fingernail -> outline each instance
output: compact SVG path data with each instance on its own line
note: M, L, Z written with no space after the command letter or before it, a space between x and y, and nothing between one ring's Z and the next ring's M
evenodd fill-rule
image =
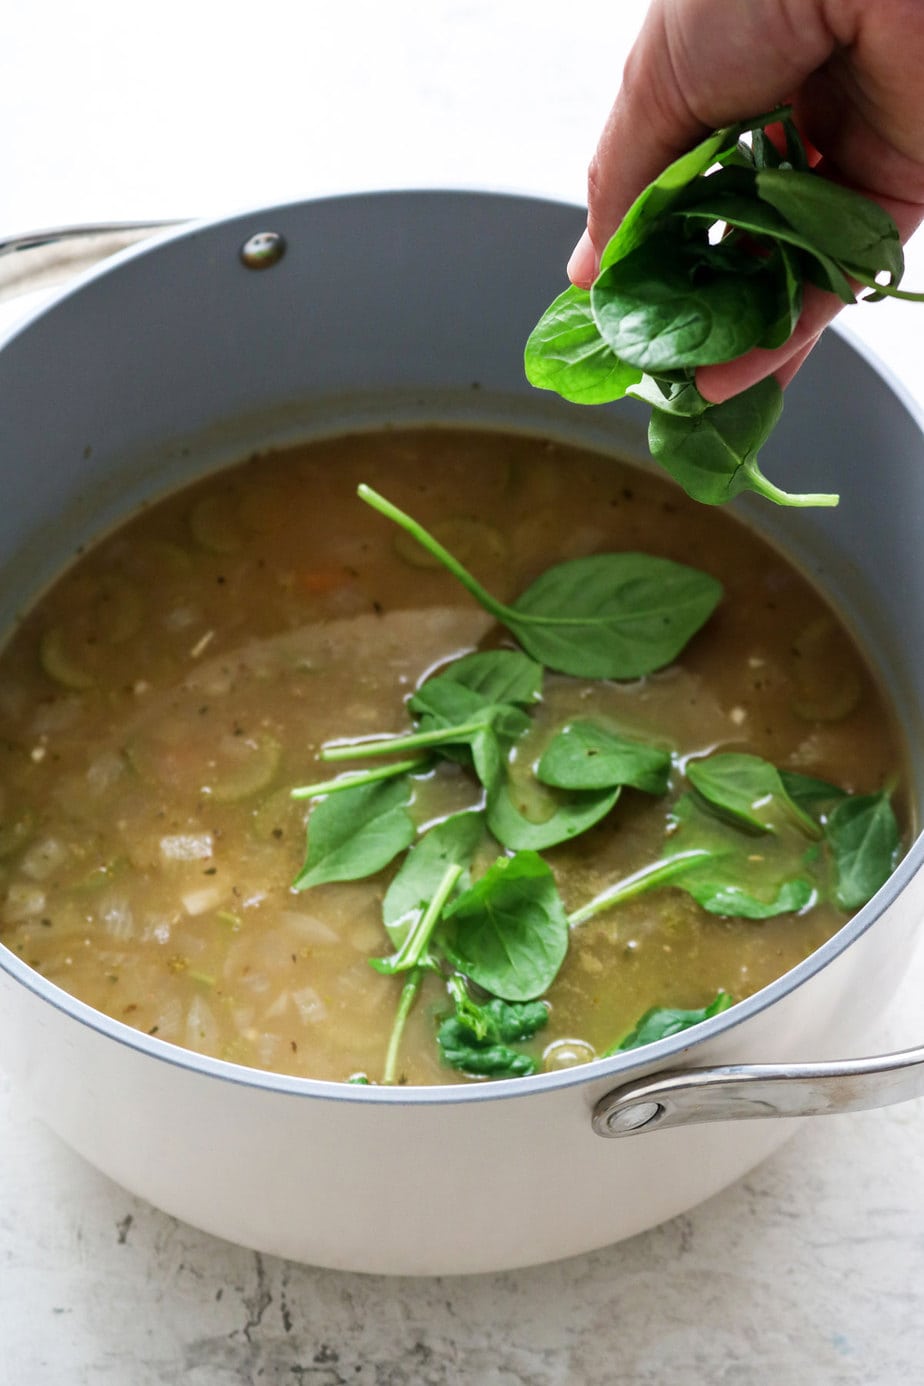
M597 255L588 230L585 230L570 256L567 266L567 274L572 283L585 288L590 286L596 276L597 270Z

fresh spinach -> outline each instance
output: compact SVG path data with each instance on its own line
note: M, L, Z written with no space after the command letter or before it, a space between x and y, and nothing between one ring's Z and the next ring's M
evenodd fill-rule
M439 942L453 965L485 990L505 1001L533 1001L545 994L560 969L568 948L569 926L551 869L535 851L522 851L511 857L501 858L445 909Z
M690 1010L668 1007L655 1007L646 1012L627 1035L600 1057L611 1057L619 1053L653 1043L683 1031L729 1009L733 1004L733 999L727 992L719 991L714 1000L703 1008Z
M770 435L783 409L782 390L770 376L727 400L694 413L655 408L650 421L648 439L652 457L665 468L692 498L707 504L721 504L747 489L779 504L797 507L836 505L838 497L823 493L788 493L775 486L761 471L757 461L759 449Z
M416 829L407 808L411 792L407 776L396 779L359 785L320 800L309 815L307 851L303 866L292 886L299 891L324 883L360 879L381 870L414 840Z
M552 670L581 677L632 679L670 664L712 613L721 596L721 585L712 576L666 559L638 553L601 554L564 562L546 570L512 605L505 605L489 594L465 568L416 521L364 484L357 489L361 498L408 533L447 568L489 613L507 627L531 657Z
M541 318L526 342L524 361L529 382L579 403L606 403L630 394L653 406L648 442L653 455L693 499L718 505L747 489L781 505L833 505L838 497L825 493L789 494L765 478L757 463L758 452L778 420L783 398L773 382L762 382L741 396L714 406L697 394L694 375L698 366L731 360L755 346L774 348L789 340L800 315L804 283L813 283L854 303L853 281L873 290L866 298L896 297L922 302L924 296L899 288L904 266L900 238L894 222L877 204L814 173L787 107L715 132L663 171L637 198L602 253L599 274L589 291L573 288L560 295ZM780 152L765 131L768 124L782 122L786 152Z

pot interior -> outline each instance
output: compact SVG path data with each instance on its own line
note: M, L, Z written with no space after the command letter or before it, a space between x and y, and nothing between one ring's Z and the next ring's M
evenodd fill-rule
M0 625L5 630L78 549L150 500L259 448L397 423L456 423L543 434L647 465L647 410L633 402L586 410L532 391L522 374L522 346L539 313L562 282L562 264L583 223L579 209L525 198L463 193L395 193L351 197L279 207L182 232L125 255L84 280L16 333L0 353L5 507L0 515ZM739 516L786 552L839 608L888 690L906 739L920 818L924 692L924 572L917 555L924 514L924 447L919 419L876 367L837 333L829 332L788 391L783 419L761 458L768 476L787 489L837 490L843 499L836 510L780 511L753 497L734 502ZM241 262L240 248L255 232L274 231L285 237L286 253L276 266L255 273ZM878 915L875 899L827 948L832 955ZM906 876L919 868L922 847L916 842L901 869Z

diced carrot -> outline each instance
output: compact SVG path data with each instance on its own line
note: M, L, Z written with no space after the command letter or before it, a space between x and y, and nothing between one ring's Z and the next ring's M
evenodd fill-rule
M316 595L323 595L334 591L348 584L351 579L351 575L347 569L341 567L312 569L296 574L296 584L309 594Z

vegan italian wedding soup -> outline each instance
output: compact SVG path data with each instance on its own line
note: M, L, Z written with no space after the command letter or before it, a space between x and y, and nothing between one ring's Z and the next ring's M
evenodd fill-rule
M821 945L889 876L909 826L900 733L875 681L837 615L787 560L732 518L687 500L672 485L612 459L523 436L440 428L361 434L259 456L151 506L83 555L20 622L0 668L0 936L6 946L53 983L140 1032L239 1064L313 1078L376 1084L469 1082L563 1068L678 1032L754 993Z

